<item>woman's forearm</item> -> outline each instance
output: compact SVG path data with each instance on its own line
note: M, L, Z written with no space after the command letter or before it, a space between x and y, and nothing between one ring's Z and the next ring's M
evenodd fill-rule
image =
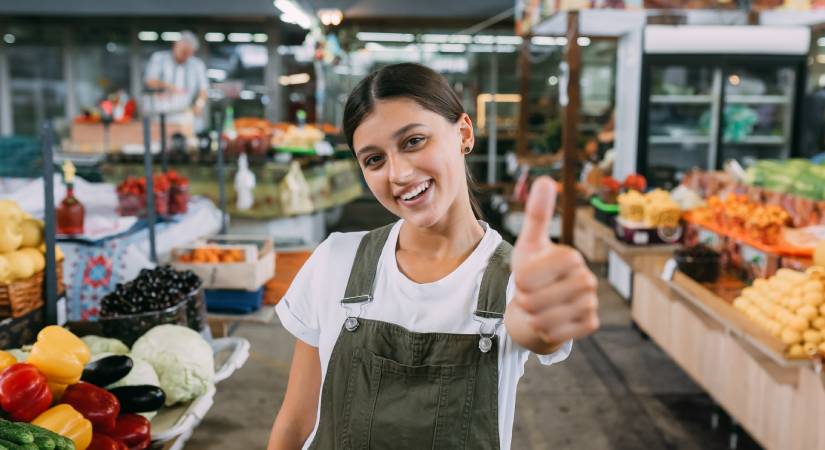
M267 450L300 450L311 432L311 430L305 430L301 424L286 419L279 413L273 425L268 445Z

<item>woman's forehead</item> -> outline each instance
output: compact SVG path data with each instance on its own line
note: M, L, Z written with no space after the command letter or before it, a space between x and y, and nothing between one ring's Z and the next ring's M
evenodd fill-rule
M437 127L446 123L446 119L434 112L424 108L413 100L402 98L394 99L376 100L371 113L367 115L361 123L355 130L353 138L357 148L361 140L369 137L371 141L387 139L393 139L397 131L411 124L417 123L429 127Z

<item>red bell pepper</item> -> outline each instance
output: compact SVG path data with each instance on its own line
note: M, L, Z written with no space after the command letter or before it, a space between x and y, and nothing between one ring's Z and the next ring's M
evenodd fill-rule
M131 413L119 415L114 430L103 432L107 435L126 444L129 450L143 450L149 447L151 440L151 425L148 419L140 415Z
M104 432L114 429L118 415L120 411L120 404L116 397L105 389L86 382L81 382L68 387L62 396L61 403L65 403L70 405L79 412L92 423L94 430Z
M50 407L53 398L45 375L32 365L24 363L16 363L5 369L0 375L0 405L10 416L15 421L30 422Z
M86 450L129 450L125 443L104 434L95 432L93 435L90 445Z

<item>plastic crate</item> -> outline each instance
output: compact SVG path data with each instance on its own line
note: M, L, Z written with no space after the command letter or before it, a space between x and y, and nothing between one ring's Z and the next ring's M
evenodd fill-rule
M244 314L253 312L259 309L262 305L264 288L262 287L256 291L234 290L217 290L209 289L205 290L205 298L208 311L234 313Z
M40 144L38 140L30 137L16 136L11 136L7 137L0 137L0 177L19 177L30 178L37 177L42 175L42 157Z

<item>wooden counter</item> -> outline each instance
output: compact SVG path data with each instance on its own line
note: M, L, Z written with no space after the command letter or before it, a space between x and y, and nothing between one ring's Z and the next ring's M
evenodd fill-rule
M765 448L780 450L825 450L825 379L812 362L784 359L782 343L749 321L730 305L700 284L677 272L672 281L666 282L656 275L637 272L634 276L632 310L633 320Z
M660 272L664 264L672 255L679 245L630 245L619 240L612 229L595 219L593 207L582 207L576 211L576 227L574 239L574 244L591 263L602 263L608 261L610 252L614 253L626 263L632 271L637 272L655 273Z

